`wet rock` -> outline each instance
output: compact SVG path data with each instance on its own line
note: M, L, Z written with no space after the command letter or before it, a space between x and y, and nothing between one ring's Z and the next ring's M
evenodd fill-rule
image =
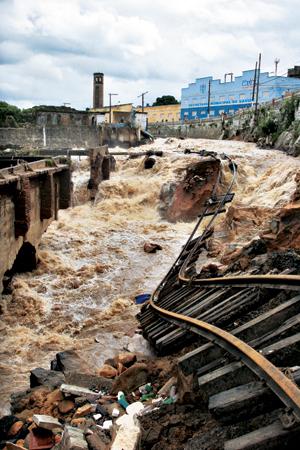
M66 380L67 384L69 384L87 388L92 390L96 389L97 390L105 390L109 391L112 385L112 381L102 376L92 375L84 373L77 372L74 372L66 374Z
M299 156L300 154L300 135L296 140L293 145L293 156Z
M128 368L129 367L135 363L137 359L137 357L135 353L120 353L116 358L117 362L121 363L123 365Z
M59 402L63 400L63 396L62 392L58 389L56 389L48 394L44 402L43 407L43 413L47 414L52 415L52 413L53 409L57 406Z
M84 433L80 429L69 426L66 426L63 433L61 443L61 449L64 450L87 450L88 446L86 441L84 437Z
M145 243L144 244L144 252L149 253L156 253L157 250L162 250L162 247L158 244L147 242Z
M147 157L144 159L143 166L144 164L144 169L150 169L154 166L156 162L155 158L151 157Z
M11 409L12 413L18 413L22 412L26 409L31 409L35 406L38 407L42 407L46 399L48 394L51 392L49 388L42 386L40 386L35 388L20 392L12 394L11 397Z
M51 416L34 414L32 418L33 418L34 423L40 428L47 429L45 430L50 430L59 429L63 427L61 423L58 420Z
M64 384L65 380L64 374L56 371L43 369L44 368L36 368L30 372L30 387L33 388L41 385L46 386L50 388L54 388L59 387L63 382Z
M262 233L261 237L266 243L268 250L288 250L289 248L300 249L300 207L298 203L291 203L279 211L276 216L274 216L270 222L269 229ZM274 229L274 222L276 222L276 229Z
M174 223L179 220L190 221L194 220L201 212L206 202L210 197L219 174L220 168L220 161L211 157L207 157L195 163L189 165L186 171L185 177L182 181L174 182L162 186L160 197L159 213L162 217Z
M82 417L80 418L76 418L71 420L71 425L78 426L81 428L86 426L86 419Z
M58 403L58 409L60 413L65 414L69 413L75 406L75 404L72 400L68 400L64 399Z
M74 372L89 373L90 369L86 362L74 351L66 351L57 353L55 359L51 363L51 369L57 371L62 371L63 373Z
M117 366L118 375L119 375L128 369L123 365L124 364L118 363Z
M73 419L86 416L93 412L95 408L90 404L88 403L77 409L73 416Z
M109 443L109 439L107 443L107 438L105 438L105 434L103 432L103 437L101 436L97 433L93 433L92 435L86 435L86 441L88 442L90 450L108 450L110 446Z
M277 140L275 144L275 148L278 149L282 150L288 153L289 154L293 155L293 150L294 136L293 132L289 131L285 131L281 133Z
M24 450L24 447L13 443L11 442L7 442L5 446L7 450Z
M113 384L111 392L113 394L117 394L118 391L131 392L147 382L148 370L147 365L143 363L136 363L121 374Z
M96 393L86 388L73 385L69 385L63 384L60 388L61 392L65 393L66 394L72 395L75 397L84 397L88 400L90 401L94 401L98 399L100 395L98 392Z
M19 422L19 420L16 416L12 415L6 415L8 416L3 416L0 420L0 434L1 440L4 440L8 438L9 436L9 432L13 426L14 424Z
M17 421L11 426L8 432L8 436L10 437L14 437L18 435L21 431L24 425L23 421Z
M117 362L116 358L107 358L109 359L105 360L104 364L106 364L111 366L115 368L116 370L117 368Z
M107 364L104 364L99 370L99 375L105 378L115 378L117 375L118 377L118 370L115 368Z

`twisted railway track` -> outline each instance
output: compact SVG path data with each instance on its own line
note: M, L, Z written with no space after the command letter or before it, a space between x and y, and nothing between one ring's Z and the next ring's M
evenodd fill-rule
M148 305L142 309L139 318L144 335L152 344L158 352L164 354L184 345L196 335L206 339L199 348L181 358L179 364L188 374L193 371L197 373L200 389L207 386L208 380L221 371L225 353L230 356L225 359L225 368L231 364L247 367L259 380L264 382L268 387L287 408L288 416L282 419L284 433L288 427L300 432L300 391L296 383L284 374L282 370L276 366L276 355L273 363L267 352L277 355L281 352L275 346L286 349L294 348L299 352L300 346L300 333L290 335L300 321L300 296L292 293L300 290L300 276L286 273L261 275L256 273L231 275L223 277L203 278L195 271L195 265L207 238L212 234L212 226L217 216L225 210L225 205L233 199L232 189L237 175L237 166L229 157L221 155L227 163L232 175L225 192L221 195L217 194L220 189L220 175L210 198L205 204L194 229L172 267L154 292ZM247 317L252 310L273 299L281 292L287 292L289 299L276 307L239 327L234 325L243 313ZM244 448L253 448L234 441L225 445L225 449ZM210 215L209 220L201 234L195 237L204 219ZM215 396L219 391L210 386L207 397ZM284 320L283 325L278 324L277 331L273 320ZM264 345L269 342L276 350L268 350ZM279 340L282 334L288 338ZM262 301L261 291L265 292ZM262 434L269 435L266 429ZM212 350L217 347L222 350ZM253 436L254 442L258 436ZM276 433L273 429L273 438ZM209 356L207 360L203 355Z

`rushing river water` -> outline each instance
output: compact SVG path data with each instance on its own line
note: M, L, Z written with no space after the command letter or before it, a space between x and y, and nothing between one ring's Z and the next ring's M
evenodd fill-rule
M152 291L169 268L192 229L194 224L178 223L172 224L162 220L157 211L160 190L163 183L172 180L181 175L187 164L198 159L196 155L184 155L184 149L204 149L228 153L238 165L239 173L234 204L238 207L253 207L267 210L280 207L288 202L295 189L294 177L299 167L299 160L275 151L258 150L254 144L239 142L196 140L159 140L143 149L162 149L165 153L151 170L144 170L141 159L127 159L121 156L117 161L117 171L111 175L111 179L101 183L95 203L86 202L60 212L58 221L52 223L42 238L39 250L39 266L34 272L14 276L12 295L2 296L3 313L0 317L1 356L0 369L0 415L9 412L9 393L28 387L30 369L37 367L49 368L49 362L56 352L68 349L77 349L95 369L100 368L105 359L119 352L124 348L134 351L149 352L147 344L135 331L137 324L135 318L138 308L133 302L134 296L139 293ZM82 202L87 196L88 165L82 162L74 173L75 202ZM159 243L163 249L155 254L148 254L143 251L144 241ZM220 218L218 227L222 230L222 223ZM243 236L244 241L252 236Z

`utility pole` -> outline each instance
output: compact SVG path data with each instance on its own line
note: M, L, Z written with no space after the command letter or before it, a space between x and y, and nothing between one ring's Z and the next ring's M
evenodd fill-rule
M209 80L208 89L208 103L207 112L209 118L210 112L210 107L211 91L211 80Z
M140 96L139 94L138 98L141 97L142 97L142 112L144 112L144 97L148 92L149 94L149 91L145 91L147 92L143 92Z
M258 67L257 76L256 93L255 110L254 122L256 125L257 119L258 105L259 87L260 74L261 64L261 53L259 53Z
M279 58L275 58L274 62L275 64L275 76L277 76L277 68L280 61L280 59Z
M252 102L254 102L255 96L256 83L257 71L257 63L258 65L257 60L255 66L254 78L253 85L252 98Z
M109 123L111 124L112 107L111 101L111 97L113 96L117 96L119 94L114 93L110 93L108 94L109 96Z

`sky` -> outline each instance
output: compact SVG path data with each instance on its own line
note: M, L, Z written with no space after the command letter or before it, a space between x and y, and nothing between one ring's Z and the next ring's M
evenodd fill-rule
M300 15L299 0L93 0L0 0L0 99L24 108L42 104L55 105L70 103L73 108L84 109L92 106L93 72L104 72L105 101L108 105L108 92L118 93L114 102L140 104L139 95L146 90L145 102L152 104L158 96L173 95L180 101L181 89L201 76L211 76L223 79L225 73L231 72L239 76L243 70L254 68L258 53L262 52L262 71L274 71L274 59L279 57L278 74L285 74L288 68L300 63Z

